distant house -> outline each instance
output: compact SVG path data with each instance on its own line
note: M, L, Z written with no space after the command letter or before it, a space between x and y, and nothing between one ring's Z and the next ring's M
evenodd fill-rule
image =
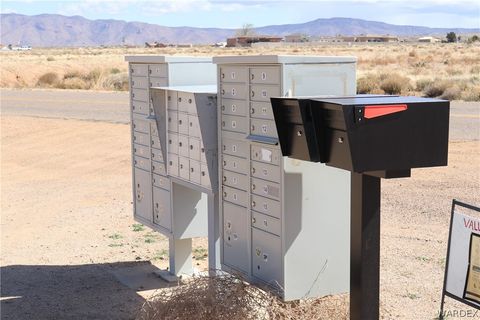
M282 37L263 35L255 35L251 36L239 36L232 38L227 38L227 47L247 47L251 46L252 43L263 42L270 42L270 43L282 41Z
M437 43L441 42L441 40L437 38L431 36L428 36L424 37L418 38L418 42L427 43Z
M346 42L399 42L399 38L395 36L385 35L360 35L358 36L350 36L342 37L343 41Z

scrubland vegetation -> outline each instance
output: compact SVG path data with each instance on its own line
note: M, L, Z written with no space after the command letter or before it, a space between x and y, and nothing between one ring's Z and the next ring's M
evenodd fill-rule
M206 46L187 48L92 48L35 49L27 52L0 52L1 87L16 88L45 88L103 90L128 90L128 72L124 56L136 54L218 55L288 54L297 55L349 55L358 57L357 85L359 93L379 93L412 95L443 98L453 100L480 101L480 47L479 43L465 44L446 43L442 44L379 44L355 44L351 45L325 44L303 46L285 45L273 47L239 48L214 48Z

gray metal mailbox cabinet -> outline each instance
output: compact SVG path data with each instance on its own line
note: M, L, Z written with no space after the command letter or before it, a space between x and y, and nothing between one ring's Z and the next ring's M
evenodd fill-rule
M251 281L272 286L287 300L345 292L349 290L350 213L350 174L337 169L298 160L282 157L269 97L321 95L352 95L356 93L356 81L355 76L356 60L352 57L292 56L231 56L212 58L217 66L218 86L219 170L221 200L219 202L222 229L221 261L222 269L240 272Z
M168 160L166 142L166 130L158 128L167 128L165 114L160 114L159 104L167 103L165 92L154 89L160 87L175 86L216 84L216 70L211 58L205 57L151 56L127 56L125 61L129 62L130 84L131 128L132 149L134 214L135 220L153 229L166 235L170 238L170 272L175 274L186 273L191 273L191 237L207 237L207 209L201 208L188 208L188 204L197 203L203 199L194 199L199 195L194 195L186 201L176 201L172 188L174 187L168 174L166 162ZM175 203L182 203L186 205L182 208L177 208L179 213L185 211L182 215L173 216L171 205ZM181 195L186 195L178 190L177 197ZM184 93L191 96L191 103L194 94ZM181 185L176 188L181 189Z

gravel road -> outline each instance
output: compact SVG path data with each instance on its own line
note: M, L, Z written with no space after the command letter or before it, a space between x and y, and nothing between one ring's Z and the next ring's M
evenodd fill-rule
M129 111L128 92L109 92L66 90L22 90L0 89L2 114L9 115L72 119L99 121L118 123L128 123L130 118ZM450 141L480 140L480 102L465 102L453 101L451 107Z

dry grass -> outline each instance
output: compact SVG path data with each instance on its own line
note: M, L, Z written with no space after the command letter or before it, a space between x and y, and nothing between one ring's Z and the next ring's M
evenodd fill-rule
M480 44L355 44L351 45L323 44L302 46L290 45L275 47L237 48L214 48L207 46L188 48L101 48L37 49L26 52L1 52L0 57L2 61L0 67L1 74L0 87L20 88L45 87L71 88L101 90L127 90L127 65L124 59L125 55L143 54L172 55L188 55L192 56L205 55L243 55L266 54L319 55L358 56L358 91L362 93L397 93L422 96L441 96L452 99L479 100L480 76ZM59 78L58 82L49 83L38 80L48 73L55 73Z
M276 296L255 286L250 285L237 276L228 274L213 276L195 276L174 288L160 291L144 304L136 320L181 320L194 319L198 320L223 319L233 320L262 319L280 320L309 319L348 319L348 295L329 296L317 299L309 299L292 302L284 302Z

